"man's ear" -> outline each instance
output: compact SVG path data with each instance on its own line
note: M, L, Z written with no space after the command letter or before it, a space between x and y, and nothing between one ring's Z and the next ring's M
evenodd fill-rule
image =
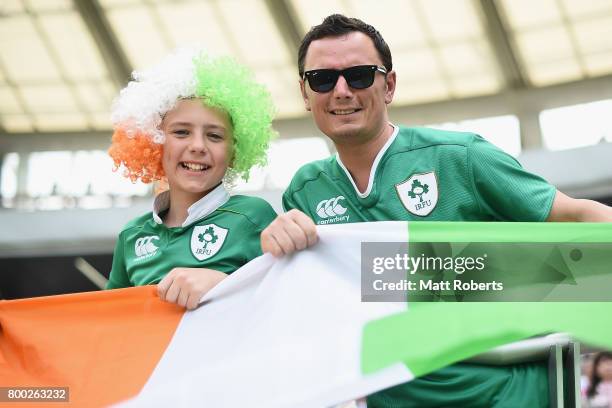
M311 111L311 109L308 97L306 93L305 87L305 83L303 79L301 79L299 80L300 86L300 90L302 95L303 101L304 99L305 108L307 111Z
M396 72L393 70L386 74L386 83L385 102L386 104L390 104L392 102L394 94L396 87Z

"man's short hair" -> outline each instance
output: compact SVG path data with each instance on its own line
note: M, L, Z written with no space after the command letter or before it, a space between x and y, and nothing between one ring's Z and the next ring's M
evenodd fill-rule
M336 37L354 32L362 32L371 38L384 66L389 73L392 69L392 58L390 50L387 44L380 33L372 26L356 18L350 18L340 14L334 14L325 18L321 24L312 27L304 37L299 48L298 55L298 68L300 77L303 77L305 60L308 49L312 41L328 37Z

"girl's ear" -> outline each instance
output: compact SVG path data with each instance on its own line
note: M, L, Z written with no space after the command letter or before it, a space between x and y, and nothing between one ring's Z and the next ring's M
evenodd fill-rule
M232 147L228 153L229 158L227 166L228 169L233 169L234 167L235 161L235 157L234 150Z

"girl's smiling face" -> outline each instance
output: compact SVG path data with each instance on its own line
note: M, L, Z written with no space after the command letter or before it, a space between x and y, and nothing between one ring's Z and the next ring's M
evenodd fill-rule
M171 193L183 193L195 195L194 202L205 195L221 183L231 161L233 141L232 126L228 115L221 110L205 106L200 99L186 99L179 101L173 109L166 114L161 124L161 129L164 133L166 139L163 146L162 165L167 178Z

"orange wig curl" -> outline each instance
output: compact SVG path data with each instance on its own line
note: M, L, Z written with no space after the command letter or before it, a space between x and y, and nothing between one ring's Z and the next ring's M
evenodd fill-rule
M162 179L165 175L162 164L163 144L159 144L152 141L150 136L144 133L136 131L133 135L120 128L116 128L112 137L112 143L108 151L114 163L116 172L122 164L125 167L124 176L135 182L139 179L144 183L148 183Z

